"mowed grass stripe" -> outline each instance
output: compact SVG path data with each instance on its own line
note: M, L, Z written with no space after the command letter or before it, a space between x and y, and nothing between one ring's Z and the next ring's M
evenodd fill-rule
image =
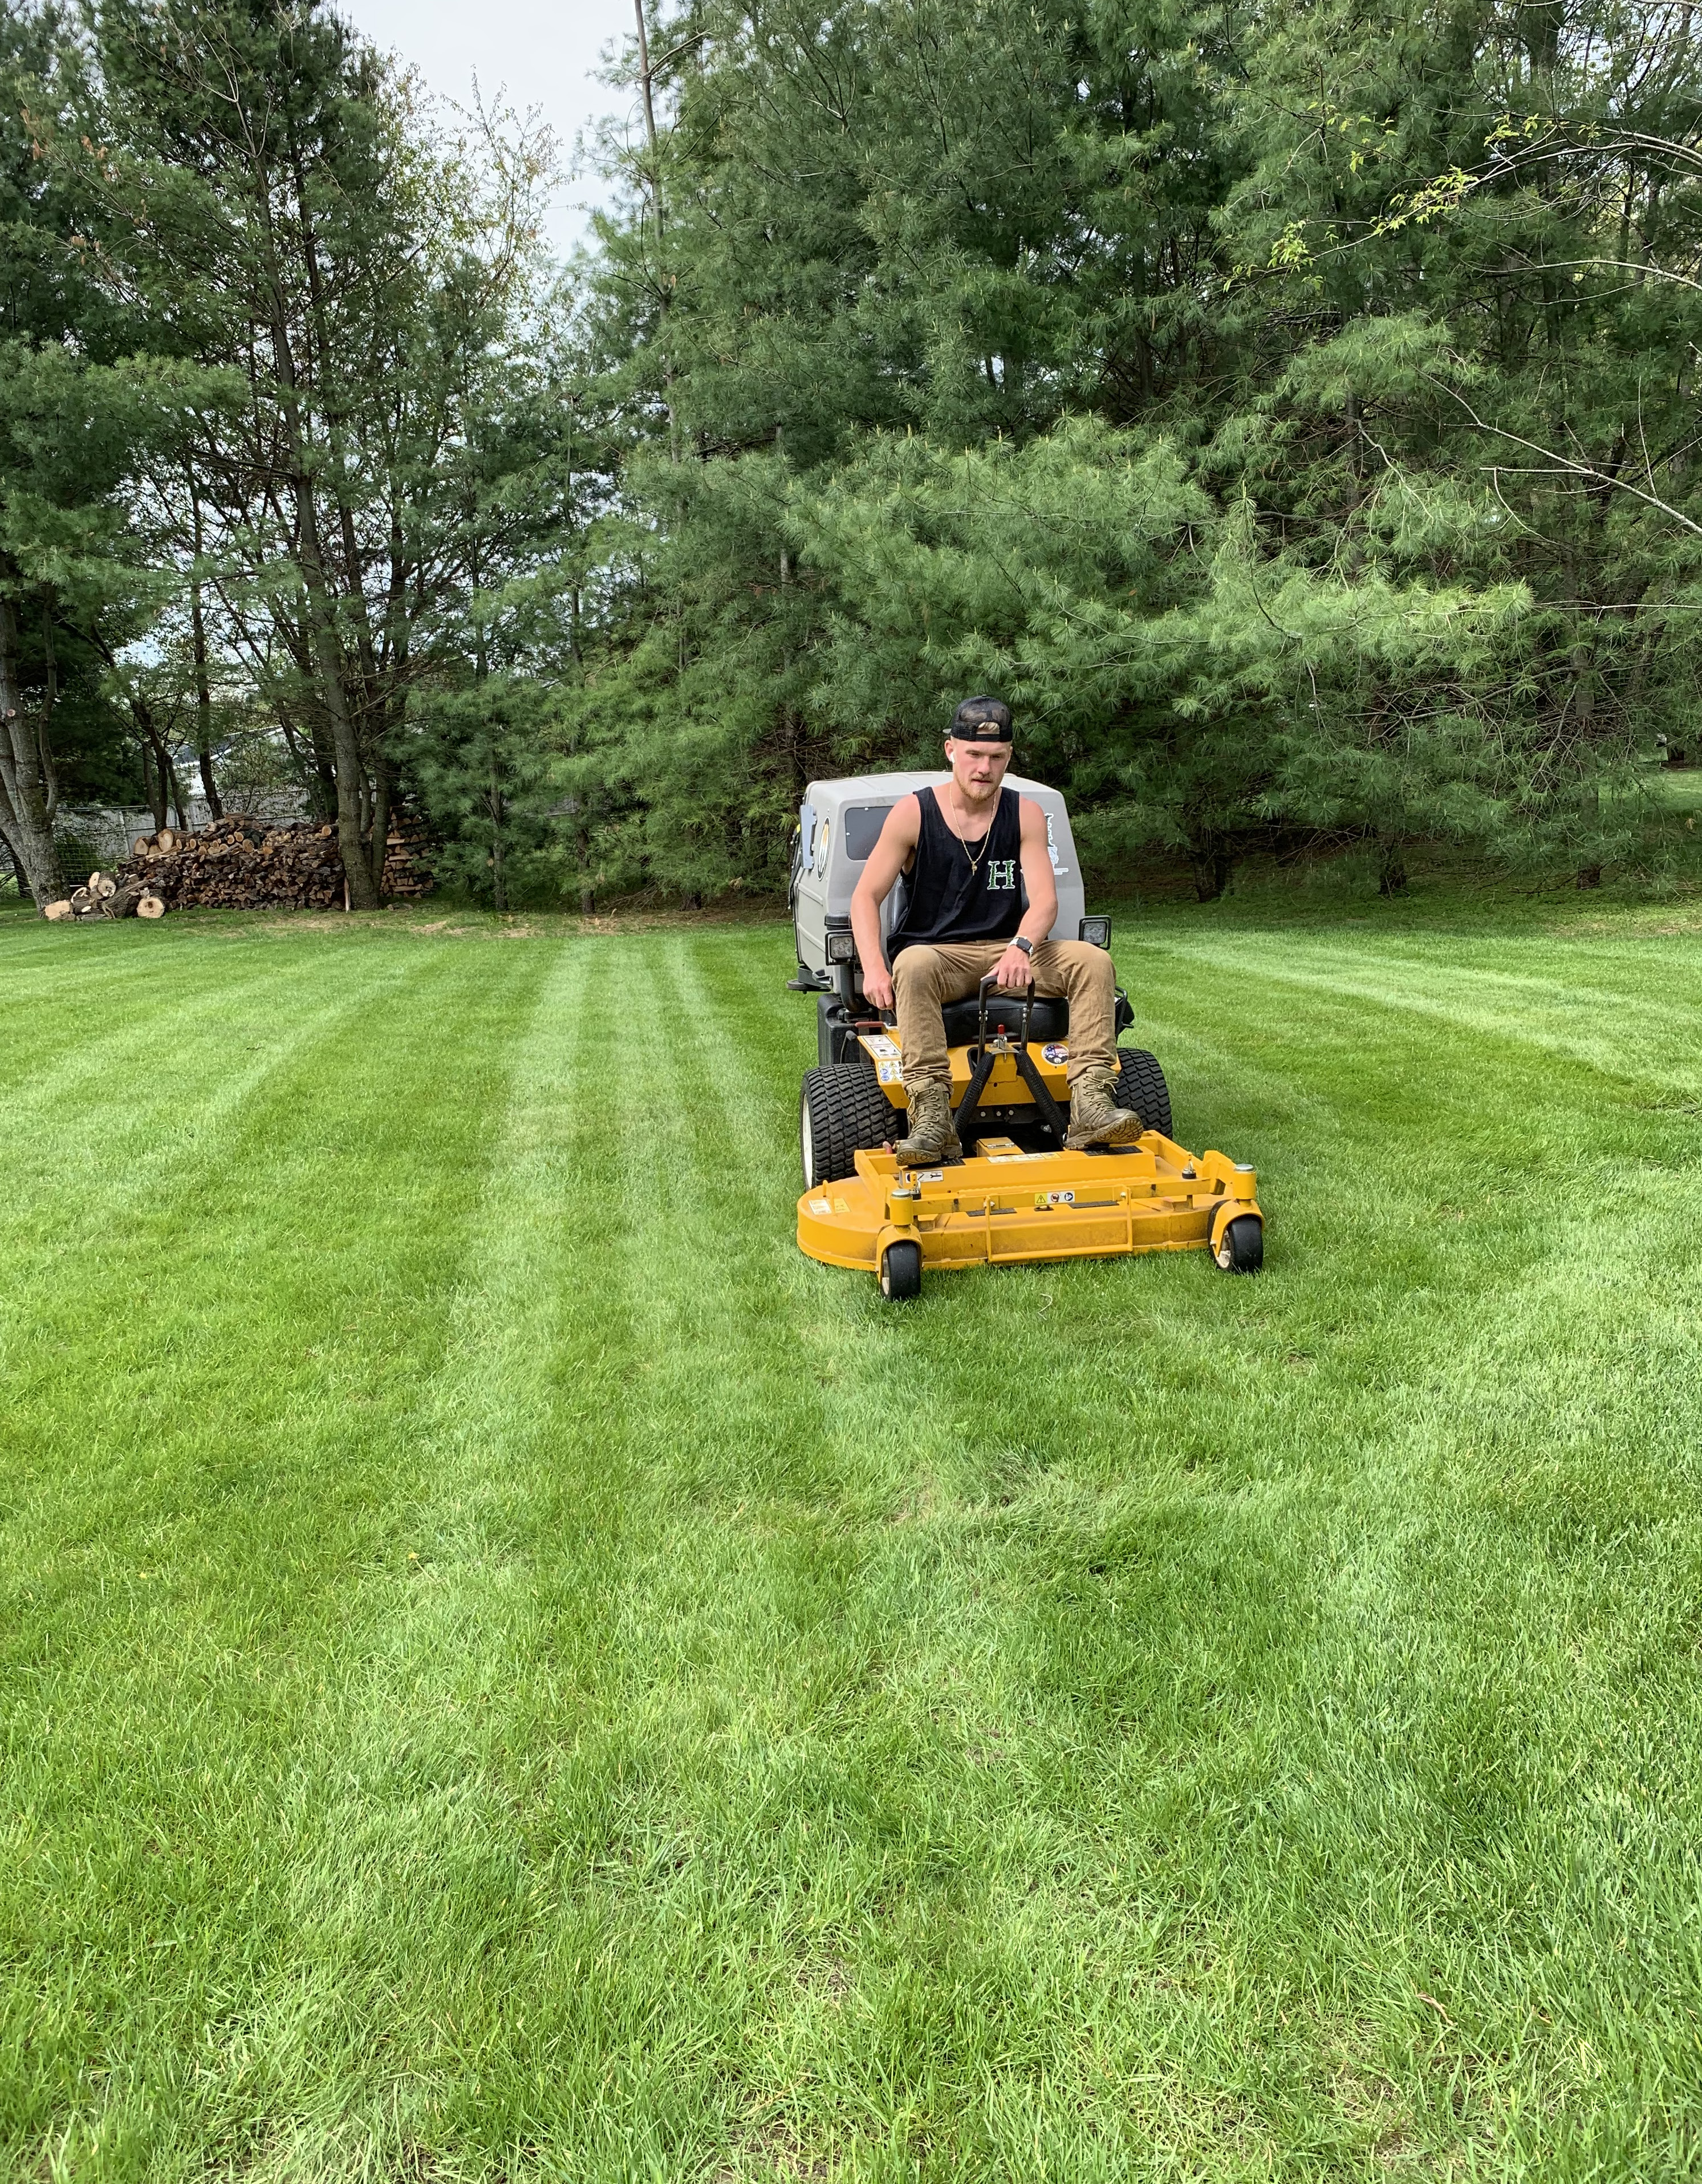
M1682 1340L1694 1288L1638 1281L1638 1266L1681 1248L1683 1120L1626 1103L1615 1029L1601 1066L1348 995L1165 970L1136 1028L1171 1070L1182 1135L1259 1159L1273 1220L1270 1275L1232 1283L1198 1256L987 1272L932 1281L915 1308L885 1311L870 1278L814 1267L791 1246L797 1072L814 1054L809 1003L786 994L783 930L525 946L549 983L491 995L481 1027L512 1071L472 1085L496 1133L488 1196L460 1243L452 1341L421 1375L388 1559L356 1572L340 1702L289 1786L290 1900L192 2075L138 2061L105 2121L152 2174L657 2177L1633 2176L1687 2173L1696 2153L1694 1901L1696 1416ZM1339 933L1368 989L1406 978L1389 935ZM426 1106L413 1155L456 1168L456 1132Z
M388 1512L418 1485L410 1411L435 1359L487 1154L487 1112L501 1105L505 1031L542 966L515 951L498 961L444 951L387 997L359 975L359 1021L333 1006L317 1045L299 1048L226 1123L220 1168L175 1184L130 1216L71 1284L49 1264L25 1299L37 1352L65 1360L66 1379L42 1371L6 1421L3 1646L9 1850L0 1892L13 1970L0 2011L0 2127L14 2151L56 2144L66 2164L121 2161L146 2175L193 2169L246 2112L242 2025L259 1983L289 1975L290 1782L319 1769L351 1674L364 1683L362 1635L402 1554ZM207 1056L209 1098L225 1090ZM204 2097L223 2078L229 2107Z
M87 1241L75 1217L78 1202L95 1206L108 1218L129 1199L147 1193L163 1168L189 1160L217 1162L221 1125L262 1079L324 1028L357 1013L375 995L419 976L426 967L420 952L398 948L354 960L328 992L323 966L314 961L251 961L242 978L220 975L225 967L213 957L209 977L190 999L157 997L81 1040L74 1060L47 1067L5 1094L14 1130L8 1154L8 1196L0 1219L0 1241L25 1245L44 1234L43 1207L54 1209L50 1232L68 1240Z
M1221 995L1232 1008L1260 985L1315 993L1327 1006L1354 1003L1422 1017L1451 1030L1576 1059L1625 1082L1660 1084L1694 1096L1702 1080L1702 1048L1694 1027L1702 982L1688 962L1620 960L1611 982L1590 986L1564 971L1541 978L1461 959L1463 951L1439 948L1431 956L1408 950L1392 961L1378 953L1376 974L1368 974L1364 954L1299 934L1252 936L1236 934L1182 939L1157 935L1145 941L1142 955L1230 973L1234 982ZM1161 978L1165 987L1177 979L1173 969ZM1509 954L1525 956L1528 943Z
M559 1777L583 1767L601 1786L601 1747L622 1731L586 1713L631 1524L626 1451L613 1421L635 1360L627 1322L597 1309L618 1270L626 1204L606 1159L606 950L592 942L545 948L550 970L530 1025L514 1027L512 1078L483 1207L453 1307L454 1337L421 1403L421 1492L398 1517L400 1558L384 1622L371 1640L364 1689L326 1771L298 1785L290 1973L261 1997L244 2031L257 2066L255 2144L247 2173L258 2180L397 2175L439 2146L465 2150L476 2171L501 2163L565 2102L624 2111L603 2071L608 2054L576 2036L575 2018L620 2021L638 2008L637 1988L606 1954L606 1935L572 1900L596 1813L564 1834Z
M1343 1570L1311 1685L1357 1691L1362 1708L1329 1709L1325 1738L1301 1741L1306 1831L1358 1849L1393 1832L1369 1820L1395 1789L1410 1847L1421 1822L1437 1834L1432 1875L1453 1875L1441 1901L1365 1887L1365 1964L1410 1968L1413 1986L1470 1995L1475 2010L1510 1976L1549 1997L1522 2020L1504 1990L1456 2043L1503 2058L1477 2084L1521 2114L1533 2155L1558 2088L1616 2161L1673 2155L1695 2115L1593 2100L1589 2074L1605 2037L1617 2049L1617 2086L1666 2066L1697 1986L1692 1953L1647 1934L1605 1936L1591 1912L1593 1875L1565 1911L1575 1857L1612 1856L1605 1814L1649 1797L1663 1815L1644 1844L1644 1903L1671 1935L1692 1869L1697 1696L1691 1646L1675 1641L1694 1611L1693 1540L1699 1407L1690 1370L1698 1287L1677 1178L1695 1159L1691 1129L1603 1093L1641 1066L1636 1044L1532 1071L1499 1024L1441 1043L1394 1017L1333 1000L1285 1026L1278 1003L1251 992L1235 996L1250 1056L1299 1058L1321 1088L1352 1084L1326 1144L1349 1179L1338 1222L1318 1222L1330 1166L1307 1149L1315 1118L1292 1112L1278 1078L1256 1154L1273 1183L1275 1264L1307 1275L1312 1328L1294 1324L1288 1376L1270 1358L1265 1389L1295 1377L1342 1407L1359 1504L1331 1525ZM1555 2008L1545 1940L1570 1926L1581 1943L1562 1991L1595 1992L1579 2016ZM1352 1304L1338 1314L1316 1293L1325 1253L1340 1254ZM1652 1720L1674 1722L1670 1761L1651 1780L1646 1748ZM1321 1455L1331 1436L1304 1426L1297 1445ZM1393 1735L1388 1709L1397 1690L1407 1718ZM1472 2066L1449 2064L1451 2100Z
M147 927L138 946L127 928L60 931L47 928L66 961L44 965L36 982L16 980L9 958L14 936L4 933L3 1040L0 1040L0 1084L11 1104L26 1096L39 1108L93 1098L118 1112L138 1093L145 1105L175 1070L175 1041L218 1009L251 994L276 994L286 966L275 950L256 943L209 958L205 936L165 939ZM323 970L316 967L307 972L308 983L323 989Z

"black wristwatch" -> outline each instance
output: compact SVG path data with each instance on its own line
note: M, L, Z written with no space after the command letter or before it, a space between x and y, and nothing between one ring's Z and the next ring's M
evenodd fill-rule
M1013 944L1019 949L1028 957L1032 959L1034 952L1035 944L1026 937L1020 934L1014 938Z

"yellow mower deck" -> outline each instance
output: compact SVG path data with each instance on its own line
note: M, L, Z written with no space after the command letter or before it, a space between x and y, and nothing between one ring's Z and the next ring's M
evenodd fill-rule
M806 1254L830 1264L885 1274L884 1256L893 1245L918 1245L923 1268L943 1268L1208 1248L1226 1266L1228 1224L1244 1215L1260 1219L1255 1173L1214 1150L1198 1156L1151 1130L1135 1144L1104 1151L1022 1152L1010 1138L979 1138L961 1165L917 1171L902 1167L890 1150L856 1151L854 1176L806 1191L798 1203L798 1243Z

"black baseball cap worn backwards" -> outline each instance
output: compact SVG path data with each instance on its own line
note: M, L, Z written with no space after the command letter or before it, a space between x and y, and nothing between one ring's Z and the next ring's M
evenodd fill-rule
M1009 743L1013 740L1012 719L1010 709L1004 702L987 695L966 699L957 706L948 733L950 740Z

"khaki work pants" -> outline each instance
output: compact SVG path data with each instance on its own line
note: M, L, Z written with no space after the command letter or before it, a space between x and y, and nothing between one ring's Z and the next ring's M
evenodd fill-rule
M993 970L1010 944L998 940L976 943L909 945L900 951L893 968L896 1014L905 1085L912 1089L931 1082L950 1089L950 1069L942 1013L943 1004L976 994L981 978ZM1116 1071L1114 965L1107 951L1084 942L1047 941L1037 944L1032 961L1035 993L1041 997L1067 996L1070 1004L1068 1078L1072 1089L1083 1071Z

